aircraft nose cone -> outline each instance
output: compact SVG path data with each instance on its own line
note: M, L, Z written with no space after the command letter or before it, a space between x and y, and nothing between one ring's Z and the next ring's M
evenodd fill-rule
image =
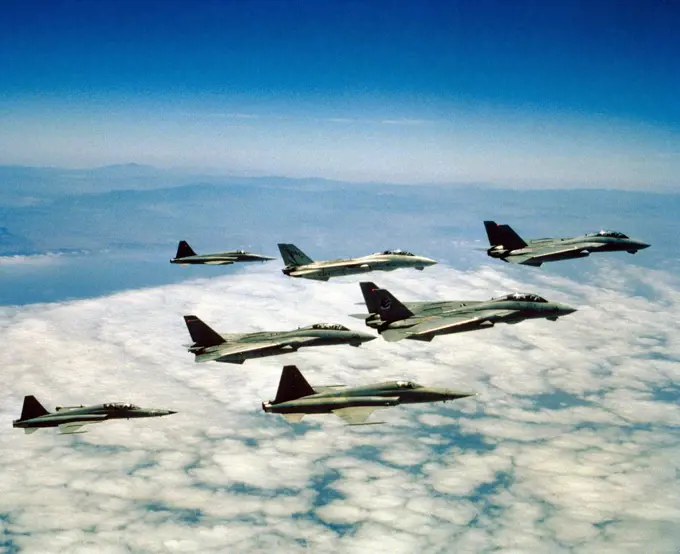
M639 242L638 245L637 244L639 250L645 249L651 246L652 245L643 242Z
M559 305L558 309L561 315L563 316L571 314L577 311L577 309L566 305Z
M477 393L471 392L458 391L454 390L448 389L445 394L447 400L454 400L473 396L477 396Z
M374 335L367 333L359 333L359 337L362 342L369 342L378 338Z

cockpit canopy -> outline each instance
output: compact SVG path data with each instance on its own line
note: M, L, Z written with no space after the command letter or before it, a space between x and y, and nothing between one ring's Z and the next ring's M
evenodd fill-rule
M308 327L308 329L323 330L332 330L345 331L349 331L348 328L340 324L322 323L318 323Z
M241 255L246 254L246 251L242 250L236 250L235 253Z
M105 409L124 410L129 410L140 409L139 406L129 403L109 403L103 405Z
M546 303L547 300L539 296L534 294L524 293L514 293L504 296L493 299L496 300L514 301L531 302L537 302Z
M397 381L396 384L398 388L403 389L414 389L419 387L420 386L411 381Z
M591 234L587 236L607 237L625 239L629 238L628 236L622 233L617 231L605 230L603 229L596 233Z
M395 249L391 250L387 250L382 252L381 254L384 255L393 255L410 256L414 256L414 254L410 253L410 252L399 249Z

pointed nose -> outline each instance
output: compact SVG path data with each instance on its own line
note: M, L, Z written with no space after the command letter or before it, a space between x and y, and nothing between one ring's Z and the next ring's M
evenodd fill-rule
M640 250L645 249L651 246L652 245L639 241L636 245L636 247Z
M436 265L437 261L427 257L421 257L419 261L425 266L429 266Z
M369 342L376 339L378 337L369 333L359 332L357 335L360 341L363 342Z
M443 395L445 398L445 400L454 400L468 397L477 396L477 393L460 391L450 389L446 389Z
M152 413L153 416L159 417L163 416L170 415L177 413L176 411L166 410L154 410Z
M558 304L557 309L559 313L560 316L565 316L573 313L577 311L577 309L564 304Z

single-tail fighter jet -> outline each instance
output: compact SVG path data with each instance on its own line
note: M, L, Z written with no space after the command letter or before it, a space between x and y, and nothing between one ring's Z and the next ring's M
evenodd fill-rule
M59 427L60 434L66 434L85 433L79 429L85 425L99 423L111 419L125 419L151 417L157 417L174 414L174 411L159 409L146 409L127 403L111 403L88 406L57 406L54 413L47 411L33 395L25 396L20 419L13 421L13 428L23 428L26 434L33 433L40 428Z
M492 221L484 221L486 232L491 246L487 251L488 256L501 259L506 262L539 267L543 263L578 258L587 257L593 252L601 252L624 251L634 254L638 251L649 247L650 245L639 240L633 239L620 232L603 230L577 237L569 238L545 238L524 240L508 225L500 225Z
M351 330L339 324L319 323L289 331L258 332L239 334L219 334L194 315L185 315L184 319L193 342L188 351L194 353L196 362L216 361L228 363L241 364L248 359L273 356L295 352L301 347L350 344L350 346L359 347L362 343L374 340L375 336L367 333Z
M474 393L464 392L448 389L426 387L410 381L390 381L357 387L347 387L340 385L321 387L312 387L295 365L288 365L283 368L275 401L263 402L262 407L265 412L281 414L288 422L299 422L306 414L318 414L333 413L352 425L364 424L374 409L412 403L424 403L453 400L476 395Z
M369 314L352 314L353 317L364 319L367 326L377 329L384 339L391 342L409 339L430 342L435 336L488 328L492 327L497 323L515 324L527 319L542 318L554 321L577 310L566 305L548 301L536 294L515 293L485 301L462 300L402 303L386 289L381 289L371 282L362 282L360 285Z
M199 264L212 265L228 265L237 262L251 262L258 261L262 262L276 259L273 257L250 253L243 250L235 250L208 254L198 255L195 252L186 241L179 241L176 257L170 260L170 263L184 265L195 265Z
M390 271L402 268L413 268L421 270L438 262L426 257L416 255L399 249L380 252L361 257L322 261L314 261L293 244L277 244L286 267L282 271L285 275L323 281L327 281L333 277L365 273L376 270L385 271Z

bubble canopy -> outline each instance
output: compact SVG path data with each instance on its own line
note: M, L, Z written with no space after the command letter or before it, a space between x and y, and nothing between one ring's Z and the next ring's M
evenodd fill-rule
M605 230L601 230L596 233L592 233L586 236L601 237L608 237L615 238L628 239L629 237L623 233L617 231Z
M546 303L547 300L535 294L523 293L513 293L501 297L495 298L492 300L501 301L514 301L533 302L537 302Z
M305 329L326 330L331 330L348 331L349 329L344 326L339 324L323 323L318 323L305 328Z

